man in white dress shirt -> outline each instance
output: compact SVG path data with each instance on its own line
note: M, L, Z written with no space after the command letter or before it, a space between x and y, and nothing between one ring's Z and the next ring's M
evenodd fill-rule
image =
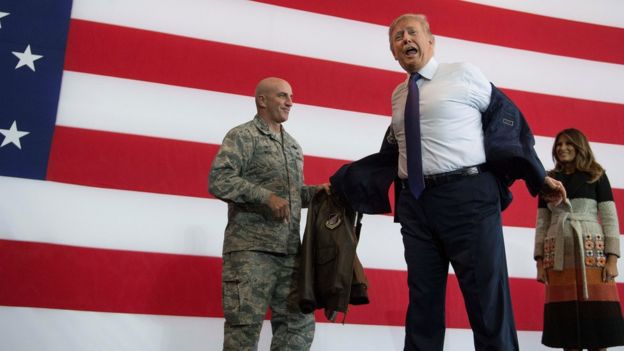
M490 104L492 86L478 68L468 63L440 64L434 57L435 40L424 15L406 14L397 18L389 28L390 48L395 58L409 75L418 73L419 116L405 116L409 78L396 88L392 96L392 129L399 149L398 176L402 180L396 210L400 222L408 270L409 304L406 317L405 350L419 350L432 351L443 349L445 328L445 293L449 263L452 264L461 288L473 333L476 350L519 350L510 297L502 230L499 179L484 167L486 160L482 115ZM422 175L408 175L408 155L406 145L405 118L415 118L420 127L420 146L422 161ZM424 191L411 191L408 179L414 176L424 176ZM560 184L546 176L545 185L555 190ZM560 189L555 198L560 201L564 194Z

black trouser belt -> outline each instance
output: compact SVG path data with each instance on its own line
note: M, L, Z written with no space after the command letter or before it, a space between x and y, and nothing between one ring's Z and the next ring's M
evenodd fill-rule
M428 175L424 176L425 188L431 188L447 183L453 182L459 180L463 178L477 175L481 173L485 172L484 165L479 165L475 166L466 167L462 168L448 172L432 175ZM404 189L409 187L407 179L401 180Z

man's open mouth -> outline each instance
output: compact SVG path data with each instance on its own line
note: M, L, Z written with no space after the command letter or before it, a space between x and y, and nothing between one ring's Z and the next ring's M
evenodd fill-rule
M406 56L412 56L417 54L418 52L419 51L415 48L411 47L409 48L407 48L404 52Z

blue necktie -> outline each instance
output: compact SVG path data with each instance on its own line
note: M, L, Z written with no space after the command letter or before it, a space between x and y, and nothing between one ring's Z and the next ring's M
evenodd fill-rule
M420 125L419 98L419 89L417 83L421 76L417 73L413 73L410 77L408 85L408 92L405 109L404 118L405 136L407 155L407 160L408 180L409 188L415 198L419 198L425 187L424 182L422 168L421 140Z

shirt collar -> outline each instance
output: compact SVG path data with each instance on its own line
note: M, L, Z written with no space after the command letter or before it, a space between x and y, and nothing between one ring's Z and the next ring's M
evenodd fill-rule
M431 57L428 63L418 72L420 75L428 80L431 80L435 74L438 68L439 64L435 58Z
M439 64L437 60L433 57L431 57L427 64L417 72L424 78L428 80L431 80L435 74L439 66ZM408 74L407 80L409 80L410 74Z

